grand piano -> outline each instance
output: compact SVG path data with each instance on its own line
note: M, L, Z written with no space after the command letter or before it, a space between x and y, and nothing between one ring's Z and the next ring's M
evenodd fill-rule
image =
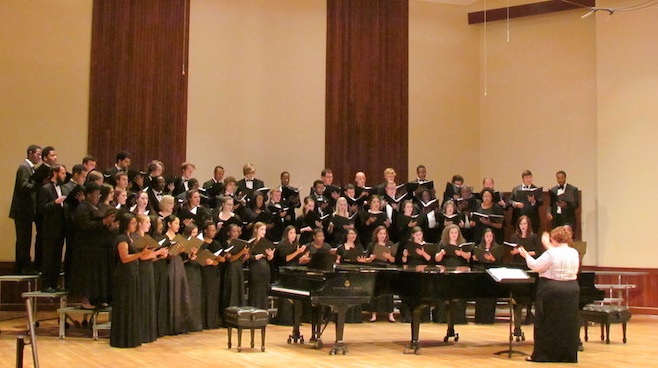
M331 271L310 270L305 267L293 266L280 268L280 280L271 286L270 295L295 300L293 332L288 341L303 342L303 337L300 333L301 309L301 301L311 302L312 310L311 321L312 335L309 343L316 348L322 348L323 317L327 316L327 308L335 312L336 342L329 354L347 353L347 347L343 339L344 334L345 312L349 307L369 302L372 296L387 294L398 295L411 312L411 339L404 352L420 353L419 333L421 319L428 307L445 302L447 309L447 331L444 342L453 337L456 342L460 337L455 331L453 310L451 301L458 299L493 298L509 298L511 291L515 299L534 299L536 283L514 285L496 283L484 269L463 267L459 268L446 268L442 266L394 267L380 267L362 264L352 265L340 264ZM581 288L580 307L604 297L604 292L594 287L594 272L584 272L579 274L579 283ZM517 316L515 331L521 331L520 320ZM519 315L521 311L518 307L514 314Z

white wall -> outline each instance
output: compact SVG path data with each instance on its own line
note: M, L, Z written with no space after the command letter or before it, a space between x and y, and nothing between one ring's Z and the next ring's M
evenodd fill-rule
M326 46L326 3L322 0L284 0L280 1L260 0L196 0L191 2L190 33L190 57L187 160L196 164L198 179L209 180L214 165L221 164L228 174L241 179L243 165L249 161L256 166L257 177L263 179L267 186L278 186L280 172L286 170L292 173L291 185L307 187L317 178L324 165L324 135Z

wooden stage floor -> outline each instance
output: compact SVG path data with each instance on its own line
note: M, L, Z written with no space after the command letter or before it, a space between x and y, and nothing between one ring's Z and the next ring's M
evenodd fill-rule
M460 336L459 342L442 343L446 324L422 324L420 336L422 344L421 355L401 354L409 338L410 329L408 324L383 322L346 325L345 337L350 349L348 355L330 356L328 351L334 340L333 324L329 325L323 337L324 349L315 350L305 346L285 343L291 327L271 325L267 327L266 352L249 348L249 331L243 334L243 351L238 354L235 348L227 350L227 329L213 330L177 336L168 336L135 349L118 349L110 347L106 337L93 342L89 328L71 326L64 341L57 338L57 320L50 320L41 323L38 329L38 348L41 367L93 368L98 367L118 368L131 367L231 367L311 367L315 368L354 367L435 367L444 366L465 368L528 367L541 364L524 362L524 357L517 355L510 359L492 354L507 347L508 324L502 322L491 326L468 324L455 327ZM611 325L611 342L609 346L599 340L599 326L590 327L590 341L585 343L585 351L579 354L579 367L613 368L624 367L658 367L658 318L634 315L628 327L628 344L622 344L621 325ZM25 321L19 312L0 312L0 320L17 317L0 323L0 367L15 367L16 336L25 333ZM524 326L527 341L515 344L515 349L528 353L532 351L532 326ZM25 350L25 367L32 367L31 350L28 345ZM310 336L308 325L304 325L302 332L308 340ZM572 364L551 364L551 367L576 366ZM54 313L39 313L40 319ZM260 336L256 331L257 348Z

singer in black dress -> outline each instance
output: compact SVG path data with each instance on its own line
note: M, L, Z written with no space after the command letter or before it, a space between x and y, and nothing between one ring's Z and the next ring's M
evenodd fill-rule
M186 333L192 330L191 319L192 310L190 292L187 280L183 259L185 253L169 254L168 272L169 286L168 290L169 300L169 310L168 335L172 335ZM170 242L174 239L180 228L180 221L175 215L170 215L166 221L166 231L165 235ZM177 250L182 252L185 248L181 245L177 245Z
M359 214L360 222L359 220L360 228L359 234L364 246L372 238L374 230L379 226L383 226L387 228L391 225L385 212L381 211L382 205L381 198L377 195L372 195L369 200L369 209L363 211Z
M455 268L464 267L468 267L468 261L471 255L471 249L459 247L460 244L464 244L465 240L461 233L459 225L451 224L444 228L439 245L440 250L435 257L436 262L442 264L446 267ZM450 303L455 315L454 320L456 324L466 324L466 300L461 299L453 301L444 301ZM438 313L441 314L440 307Z
M139 301L140 309L141 313L140 324L142 343L154 342L157 338L157 327L155 287L153 262L155 258L165 254L166 249L162 249L152 252L148 257L140 257L139 264L139 282L140 286ZM132 240L136 242L147 234L151 226L150 218L145 215L136 215L137 225L137 231L132 234Z
M268 293L271 277L270 261L273 261L275 252L274 244L265 237L267 229L266 224L262 222L255 222L253 229L253 236L250 250L251 254L249 261L248 282L249 287L248 296L248 305L261 309L269 310L268 301Z
M500 263L501 256L503 251L502 246L496 243L494 234L491 228L484 229L481 242L474 250L471 260L471 264L474 266L478 265L484 267L497 263ZM495 316L497 300L496 298L476 298L475 303L475 323L480 324L493 324L495 320ZM482 259L479 259L476 254L480 253Z
M318 213L315 209L316 201L310 196L303 199L303 216L296 219L296 230L299 235L300 233L299 243L304 245L310 243L313 239L313 230L317 228L323 229L320 217Z
M380 225L372 232L371 242L368 246L367 253L369 260L374 263L382 265L395 263L395 256L397 253L397 246L390 241L388 232L385 226ZM376 322L378 313L388 314L388 321L394 323L396 320L393 311L393 294L383 294L372 298L368 309L371 313L370 322Z
M350 216L348 205L347 198L341 197L337 199L335 211L332 215L328 227L327 232L330 236L330 244L335 247L344 242L349 229L355 229L355 216Z
M234 212L234 198L227 195L219 197L221 205L213 215L212 217L217 229L217 235L215 239L221 243L226 243L229 238L228 232L229 228L229 225L233 224L237 226L241 229L242 225L242 219Z
M188 285L190 298L190 303L192 310L190 317L191 325L191 332L203 331L203 324L204 314L203 310L202 285L201 266L196 261L196 257L198 249L192 247L190 254L187 254L184 260L184 267ZM182 235L188 239L196 238L199 232L198 227L194 222L191 222L186 225Z
M238 249L234 248L226 251L226 261L225 272L223 278L223 298L222 309L233 306L246 306L244 284L243 264L249 257L249 248L245 247ZM230 224L227 229L229 238L224 246L226 250L231 247L230 242L239 239L240 235L240 227L235 224Z
M306 245L301 245L296 241L297 233L294 226L289 225L284 230L282 238L276 249L275 256L280 267L287 266L291 266L300 265L299 260L306 251ZM293 305L291 300L283 298L277 298L277 316L274 323L281 325L293 325Z
M358 239L358 235L355 229L349 228L347 231L343 244L338 245L336 253L338 257L338 262L343 263L367 263L371 262L370 258L366 257L366 253L364 249L361 245ZM349 308L346 313L346 323L362 323L362 305L357 305ZM336 204L338 208L340 205L340 197Z
M219 264L225 261L224 256L220 254L215 256L215 260L207 260L206 264L201 267L202 284L203 286L202 294L204 314L203 325L204 329L215 329L220 327L220 301L221 279ZM200 251L206 249L214 254L218 252L222 249L221 245L214 239L217 231L214 223L208 221L203 232L204 236L204 243L201 247Z
M163 235L164 225L163 219L156 215L150 215L151 227L149 231L149 235L160 244L163 250L163 254L159 256L153 261L154 281L154 285L156 305L156 314L157 336L162 337L166 335L168 330L169 312L169 297L168 290L169 286L168 263L168 239Z
M140 286L139 273L139 259L150 255L154 252L146 248L139 252L134 246L130 234L136 231L137 222L133 214L124 214L120 220L119 234L116 239L116 250L118 254L119 263L114 270L113 279L113 296L112 322L110 334L110 345L114 347L129 348L140 346L142 342L140 320L143 315L139 301Z

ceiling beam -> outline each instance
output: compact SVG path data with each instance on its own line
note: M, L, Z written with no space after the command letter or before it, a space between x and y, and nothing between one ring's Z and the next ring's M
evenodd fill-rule
M569 0L569 2L558 0L542 2L494 9L490 9L486 11L486 21L489 22L507 19L509 10L509 18L516 18L535 15L546 14L556 12L582 8L580 9L590 8L595 6L595 0ZM484 23L484 11L468 13L468 24L475 24Z

